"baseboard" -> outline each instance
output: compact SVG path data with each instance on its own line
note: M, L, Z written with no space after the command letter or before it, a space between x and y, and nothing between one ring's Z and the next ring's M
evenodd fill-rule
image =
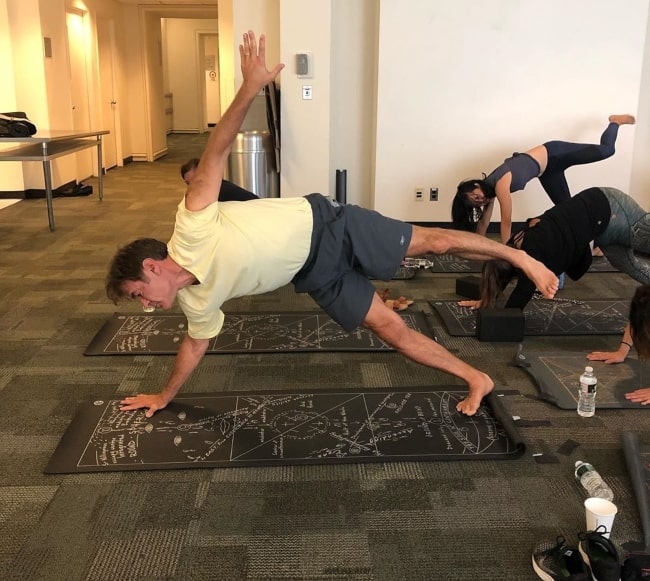
M21 190L22 191L0 191L0 199L25 199L25 192Z
M165 146L165 148L153 153L153 159L154 161L163 157L168 154L168 150Z
M129 156L125 158L123 158L123 165L127 165L133 162L133 156Z

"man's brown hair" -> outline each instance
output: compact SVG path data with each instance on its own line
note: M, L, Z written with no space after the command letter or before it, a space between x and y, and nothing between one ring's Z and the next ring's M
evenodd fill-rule
M122 287L125 282L143 280L143 261L147 258L158 260L164 260L168 255L166 244L158 240L150 238L145 238L136 240L121 248L113 257L106 280L106 294L115 305L126 296Z

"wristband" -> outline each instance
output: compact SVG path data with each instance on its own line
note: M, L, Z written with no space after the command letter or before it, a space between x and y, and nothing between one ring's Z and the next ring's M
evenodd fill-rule
M630 349L634 346L633 345L625 341L621 341L621 344L627 345Z

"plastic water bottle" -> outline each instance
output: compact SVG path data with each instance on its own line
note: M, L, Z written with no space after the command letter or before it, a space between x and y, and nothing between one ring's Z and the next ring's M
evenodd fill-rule
M595 403L597 388L597 379L593 372L593 367L587 366L584 371L579 380L579 397L577 407L577 414L583 417L591 417L595 414L596 402Z
M575 462L575 476L580 482L587 492L590 497L602 498L611 501L613 500L613 492L591 464L579 460Z

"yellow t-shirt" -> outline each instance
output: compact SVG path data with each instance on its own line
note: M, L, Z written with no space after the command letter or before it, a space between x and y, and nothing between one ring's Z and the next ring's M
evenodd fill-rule
M174 232L168 244L169 255L178 264L194 275L200 283L181 289L178 293L178 301L188 320L188 333L194 339L207 339L217 336L223 326L224 316L221 305L230 298L267 292L288 284L308 259L313 225L311 206L306 197L262 199L243 202L215 202L203 210L195 212L187 210L184 198L178 206Z

